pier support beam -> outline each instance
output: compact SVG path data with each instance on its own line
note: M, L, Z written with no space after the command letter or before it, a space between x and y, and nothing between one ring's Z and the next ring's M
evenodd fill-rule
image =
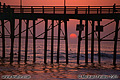
M59 63L59 58L60 46L60 34L61 24L61 20L59 20L58 31L58 41L57 54L57 63Z
M47 59L47 33L48 21L49 20L45 19L45 35L44 48L44 63L47 64L47 61L46 63Z
M68 64L68 43L67 30L67 20L64 20L65 33L65 42L66 54L66 64Z
M52 20L52 24L51 37L51 64L53 64L53 56L54 46L53 48L54 44L54 20Z
M28 45L28 30L29 24L29 20L27 20L26 27L26 34L25 47L25 65L27 62L27 57Z
M18 65L20 63L21 57L21 33L22 23L22 19L19 19L19 42L18 55Z
M95 62L94 61L94 19L92 22L92 29L91 42L91 63Z
M79 61L80 51L81 39L81 32L83 32L79 30L78 43L78 47L77 60L77 64L79 64ZM80 20L80 25L82 25L82 20Z
M3 50L2 54L2 58L5 58L5 37L4 24L4 20L1 20L2 26L2 52Z
M35 20L33 20L33 63L35 63L36 59L36 39L35 34L36 30L35 25Z
M101 59L100 50L100 21L98 21L98 28L99 26L98 35L98 63L100 64L101 63Z
M113 61L113 65L116 66L116 55L117 43L118 36L118 32L119 20L116 20L116 26L115 33L114 44L114 48Z
M85 28L85 63L88 64L88 20L86 20L85 23L86 27Z
M11 35L11 46L10 59L10 64L14 63L13 62L13 58L14 52L13 54L14 42L14 31L15 23L15 19L11 19L10 21L10 25Z

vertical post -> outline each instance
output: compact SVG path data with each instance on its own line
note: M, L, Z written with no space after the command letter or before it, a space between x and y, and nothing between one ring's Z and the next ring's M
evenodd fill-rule
M20 0L20 13L22 13L23 12L22 7L22 0Z
M64 6L66 6L66 0L64 0Z
M98 33L98 63L100 64L101 59L100 50L100 21L98 21L98 28L99 26L98 30L99 28Z
M44 49L44 62L46 65L47 57L47 31L48 21L49 20L45 19L45 36Z
M97 7L97 15L99 13L99 9Z
M18 56L18 63L20 63L21 55L21 33L22 21L23 20L19 19L19 43Z
M94 20L92 20L92 29L91 42L91 63L93 63L94 59Z
M4 24L4 20L1 20L2 26L2 52L3 50L2 54L2 58L5 58L5 37Z
M88 64L88 20L86 20L85 23L86 27L85 28L85 63Z
M43 13L44 15L44 6L42 6Z
M28 45L28 32L29 20L27 20L26 27L26 34L25 47L25 65L27 61L27 57Z
M52 20L52 24L51 37L51 64L53 64L53 52L54 46L53 48L54 42L54 20Z
M14 63L13 62L13 54L14 42L14 29L15 23L15 19L11 19L10 22L11 35L11 46L10 59L10 64ZM11 17L12 17L12 16L11 15Z
M22 7L22 0L20 0L20 7Z
M55 7L53 7L53 14L55 14Z
M88 6L88 14L90 14L90 6Z
M87 13L87 7L85 13L86 15Z
M66 6L64 6L64 14L66 14Z
M118 32L119 20L116 20L116 28L115 33L114 44L114 48L113 61L113 65L116 66L116 55L117 43L118 36Z
M60 34L61 24L61 20L59 20L58 31L58 41L57 54L57 63L59 63L59 58L60 46Z
M11 42L11 46L10 59L10 64L14 63L13 62L13 54L14 50L13 52L14 44L14 31L15 23L14 14L13 16L14 11L12 9L10 13L9 12L10 16L10 27L11 35L10 33ZM5 8L5 3L4 6ZM10 7L9 6L9 8L10 8Z
M102 6L100 6L100 14L102 14Z
M6 6L4 2L3 9L3 13L7 12L6 11L6 8L5 10Z
M31 13L34 13L34 9L35 8L31 7Z
M67 20L64 20L65 33L65 41L66 53L66 64L68 64L68 43L67 30Z
M78 47L77 60L77 64L79 64L79 61L80 51L81 39L81 32L83 32L79 30L78 43ZM82 20L80 20L80 25L82 25Z
M36 30L35 25L35 20L33 20L33 63L35 63L36 59L36 44L34 43L36 43L35 30Z
M109 15L110 13L110 8L109 10Z
M78 7L76 7L75 12L75 14L78 14Z
M0 14L1 12L1 1L0 3Z

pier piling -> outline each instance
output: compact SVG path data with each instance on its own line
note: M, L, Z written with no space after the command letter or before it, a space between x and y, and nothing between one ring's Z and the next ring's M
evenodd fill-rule
M114 44L114 48L113 61L113 65L116 66L116 54L117 50L116 52L117 48L117 42L118 36L118 32L119 20L116 20L116 27L115 31Z
M54 20L52 20L52 24L51 37L51 64L53 64L53 57L54 45Z
M1 20L2 26L2 52L3 50L2 54L2 58L5 58L5 37L4 24L4 20Z
M48 21L49 20L45 19L45 33L44 40L45 38L44 45L44 63L47 64L46 60L47 62L47 33Z
M21 33L22 23L22 19L19 19L19 41L18 54L18 63L20 63L21 57Z
M66 54L66 64L68 64L68 39L67 35L68 37L67 32L67 20L64 20L65 33L65 42Z
M94 59L94 20L92 20L92 29L91 42L91 63L93 63Z
M60 37L61 25L61 20L59 20L58 31L58 40L57 53L57 63L59 63L59 59L60 47Z
M101 63L101 59L100 48L100 21L96 21L98 22L98 63L100 64Z
M25 65L27 62L27 58L28 46L28 30L29 24L29 20L27 20L26 27L26 33L25 46Z
M78 47L77 60L77 64L79 64L79 62L80 50L81 40L81 36L82 30L81 32L79 28L79 32L78 41ZM82 24L82 20L80 20L80 25L83 25ZM80 27L81 27L82 26L80 26Z
M14 63L13 62L13 60L14 50L13 52L14 44L14 31L15 23L15 19L11 19L10 22L11 27L10 25L11 35L11 46L10 59L10 64Z
M85 63L88 64L88 20L85 20Z
M35 63L36 59L36 35L35 37L36 33L35 35L36 31L35 24L35 20L33 20L33 63Z

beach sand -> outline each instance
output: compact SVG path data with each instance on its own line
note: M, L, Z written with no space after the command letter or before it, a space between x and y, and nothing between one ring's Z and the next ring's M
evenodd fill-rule
M119 78L113 79L112 80L120 80L120 71L120 67L119 66L113 67L112 65L110 66L106 66L108 65L101 66L97 64L90 64L86 65L82 64L79 65L71 63L67 65L63 63L57 64L58 63L50 64L37 64L39 63L31 64L15 64L11 65L9 64L1 63L0 66L0 76L2 77L4 75L22 75L22 76L26 75L30 75L32 77L28 80L77 80L81 79L77 76L84 75L117 75ZM19 80L24 80L22 79L16 79ZM12 80L16 80L14 79L9 79ZM0 78L0 80L2 80L2 78ZM107 80L111 80L111 79L107 79ZM104 80L106 79L101 79ZM98 80L97 78L96 80Z

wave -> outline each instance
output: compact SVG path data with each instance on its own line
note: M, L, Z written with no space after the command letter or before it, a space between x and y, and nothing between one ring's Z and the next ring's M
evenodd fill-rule
M113 58L113 54L101 53L101 55L102 57ZM120 54L116 54L116 59L120 59ZM99 54L94 54L97 56Z

